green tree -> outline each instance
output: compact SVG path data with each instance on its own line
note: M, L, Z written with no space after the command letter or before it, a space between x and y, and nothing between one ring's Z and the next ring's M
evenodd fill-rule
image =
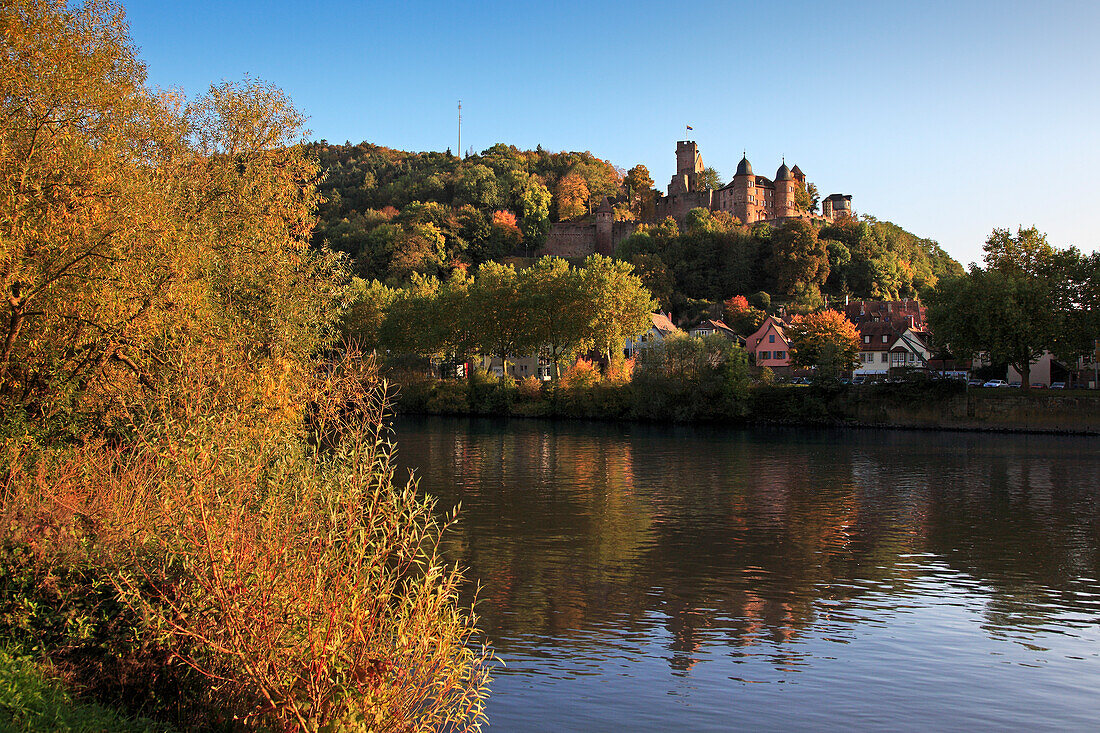
M1029 386L1031 363L1053 344L1056 335L1057 321L1052 305L1050 290L1042 280L1019 273L992 269L984 270L975 265L964 276L942 280L926 296L929 324L938 341L959 358L967 358L984 352L993 364L1010 364L1021 374L1024 387Z
M819 207L820 197L816 185L811 182L804 185L799 183L795 190L795 205L798 210L811 214L816 214Z
M492 169L480 163L464 166L459 172L454 184L455 192L454 201L456 205L471 205L484 212L498 208L502 205L500 190L496 175Z
M629 170L623 180L623 188L625 189L629 208L636 218L640 220L648 220L652 218L654 202L654 182L646 166L639 164Z
M528 299L534 340L542 347L546 348L553 365L553 379L560 378L560 362L569 362L592 346L592 322L595 317L595 300L586 292L583 276L564 259L546 256L520 272L520 284Z
M657 305L639 277L633 275L633 267L628 263L597 254L586 258L582 272L582 283L586 293L594 299L591 340L595 349L599 350L611 363L620 357L626 338L632 338L648 330L651 325L650 315Z
M698 175L698 188L703 189L718 190L724 185L719 173L714 167L707 167Z
M819 240L814 226L806 220L794 220L774 229L772 236L773 254L768 267L779 291L787 295L811 298L818 296L829 275L829 265L828 252L823 242Z
M529 177L513 192L516 203L516 210L520 218L520 227L522 231L524 240L532 246L538 246L549 229L550 206L553 198L545 185L535 177Z
M364 350L378 349L380 332L388 310L393 301L397 296L397 291L386 286L377 280L367 281L357 277L352 279L349 291L349 304L341 318L341 334L345 340L355 343Z
M507 359L530 354L539 346L532 321L534 316L530 294L522 288L522 283L513 266L490 261L481 265L470 288L470 304L471 320L476 323L477 341L483 353L500 358L507 374Z

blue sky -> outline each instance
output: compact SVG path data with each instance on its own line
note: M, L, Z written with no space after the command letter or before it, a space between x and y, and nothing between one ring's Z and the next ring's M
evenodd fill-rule
M981 245L994 227L1038 226L1057 245L1092 251L1100 245L1092 174L1100 169L1100 43L1100 2L1028 2L893 2L574 2L252 2L169 3L132 0L123 4L152 83L199 95L210 83L249 75L281 86L306 114L313 139L364 141L415 151L457 148L457 101L463 104L462 147L482 150L497 142L556 150L588 150L624 169L643 162L662 191L674 170L674 146L690 124L704 159L729 180L744 149L757 172L772 176L782 160L799 165L822 194L851 193L854 208L938 241L964 264L981 258Z

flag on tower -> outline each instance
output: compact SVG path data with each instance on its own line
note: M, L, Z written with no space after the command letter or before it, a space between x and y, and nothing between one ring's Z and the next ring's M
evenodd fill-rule
M687 128L687 130L693 130L693 127L689 125L690 126L686 126Z

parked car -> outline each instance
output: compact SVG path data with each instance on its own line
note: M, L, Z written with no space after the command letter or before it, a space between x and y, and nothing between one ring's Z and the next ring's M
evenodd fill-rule
M1050 389L1066 389L1066 382L1054 382L1050 385Z
M971 379L967 382L969 387L979 387L983 386L984 382L982 379Z
M1021 382L1017 382L1013 381L1015 382L1011 382L1007 385L1011 388L1022 388L1022 384Z
M1003 379L994 379L986 382L981 386L986 387L1007 387L1009 386L1007 381Z
M855 375L852 380L852 385L862 385L866 383L867 379L866 375Z

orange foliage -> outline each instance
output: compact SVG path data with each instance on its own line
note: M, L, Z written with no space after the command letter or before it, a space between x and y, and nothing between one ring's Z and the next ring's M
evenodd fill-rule
M498 210L493 213L492 220L492 225L507 228L517 228L517 220L515 214L506 210Z
M742 295L736 295L723 302L727 313L736 314L747 311L750 307L746 297Z
M565 390L592 387L599 383L600 379L599 373L592 361L581 358L578 358L575 364L565 371L560 378L559 387Z

